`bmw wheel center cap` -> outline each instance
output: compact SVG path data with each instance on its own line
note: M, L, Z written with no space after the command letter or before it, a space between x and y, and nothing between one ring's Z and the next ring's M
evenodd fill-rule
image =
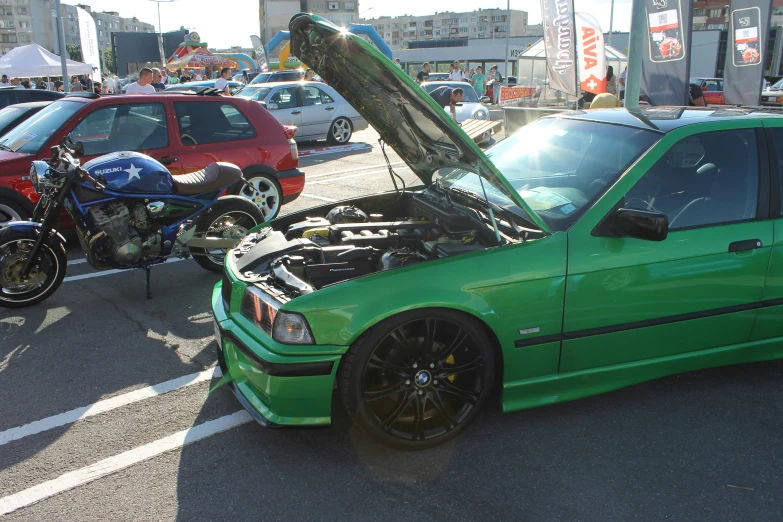
M420 370L415 376L415 385L422 387L429 385L431 381L431 376L429 372L425 370Z

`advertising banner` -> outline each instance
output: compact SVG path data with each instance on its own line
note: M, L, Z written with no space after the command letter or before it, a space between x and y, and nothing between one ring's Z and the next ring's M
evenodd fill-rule
M101 82L101 65L100 50L98 45L97 32L95 21L91 15L84 9L77 7L78 19L80 35L80 44L83 62L92 66L94 71L90 78L96 82Z
M257 67L260 72L267 72L269 69L267 60L263 44L261 40L258 36L252 35L250 39L255 52L255 59Z
M731 0L728 38L728 46L724 70L724 96L727 104L759 106L765 67L764 60L766 48L770 15L772 4L771 0Z
M577 72L575 46L574 13L573 0L541 0L546 58L549 82L549 87L575 96L577 92Z
M590 15L583 13L577 13L575 18L577 33L577 48L579 83L581 90L596 94L606 93L606 57L603 33L597 20ZM615 74L620 74L616 70Z
M646 96L651 105L688 105L689 95L690 54L692 23L693 0L644 0L646 11L647 27L642 64L641 90Z
M514 86L500 86L500 93L498 101L498 106L519 106L528 103L539 93L542 86L538 85L518 85Z

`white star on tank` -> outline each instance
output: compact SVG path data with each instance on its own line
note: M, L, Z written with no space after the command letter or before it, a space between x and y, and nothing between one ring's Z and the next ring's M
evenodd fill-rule
M128 169L123 169L124 171L129 173L128 180L129 181L130 181L135 178L136 179L140 179L139 172L143 169L139 168L136 168L131 162L130 168Z

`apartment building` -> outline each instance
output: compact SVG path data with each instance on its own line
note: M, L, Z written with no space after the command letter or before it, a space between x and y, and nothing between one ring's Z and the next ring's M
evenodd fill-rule
M533 36L542 34L541 25L528 26L528 15L526 11L514 10L508 11L504 9L480 9L472 12L437 12L433 15L421 16L413 16L381 17L363 20L359 22L372 25L383 39L393 50L409 48L410 42L417 41L456 39L488 39L505 38L507 33L511 36Z
M288 30L288 24L292 16L299 12L310 12L328 19L338 25L346 25L358 22L359 6L358 1L330 0L259 0L260 14L260 22L262 29L262 40L265 45L279 32Z

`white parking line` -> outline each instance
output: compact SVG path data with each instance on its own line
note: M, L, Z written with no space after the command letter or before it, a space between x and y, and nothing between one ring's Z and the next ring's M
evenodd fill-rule
M305 193L300 193L300 196L302 196L314 199L321 200L327 202L334 202L339 201L335 199L318 196Z
M107 270L72 276L64 277L63 282L75 281L80 280L98 277L116 274L117 273L126 272L133 269L110 269L112 270ZM186 260L182 258L174 258L166 261L163 265L169 264ZM156 266L162 266L160 265L153 265Z
M66 491L85 484L166 452L215 435L251 421L252 417L246 411L242 410L173 434L158 440L105 459L88 466L66 473L55 479L37 485L0 499L0 516L4 515Z
M67 262L68 265L73 265L87 263L87 259L81 258L83 259L78 259L70 260L70 258Z
M385 167L388 165L384 164L372 165L359 168L342 170L334 172L326 173L311 175L306 175L306 179L312 179L346 173L355 172L372 169L376 169L380 167ZM392 166L397 166L406 164L403 162L392 163Z
M71 424L83 419L103 413L140 401L187 387L201 382L208 381L214 377L221 377L222 373L219 367L187 375L100 401L87 406L78 408L21 426L0 432L0 446L19 439L65 425Z

